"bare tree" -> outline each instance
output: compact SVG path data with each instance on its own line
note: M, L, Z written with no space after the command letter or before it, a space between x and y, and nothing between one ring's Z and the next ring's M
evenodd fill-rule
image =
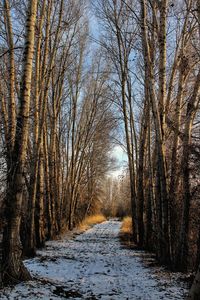
M30 107L31 81L32 77L32 70L34 50L35 24L36 19L37 1L29 1L29 4L27 12L26 31L25 45L23 61L23 70L19 100L20 102L19 112L17 117L16 132L16 136L11 157L10 169L8 169L9 175L6 202L6 225L3 234L3 277L2 275L3 281L16 282L20 279L29 279L30 276L23 264L21 254L22 256L22 251L20 241L20 225L23 193L24 187L24 173L25 169L26 153L28 138L29 117Z

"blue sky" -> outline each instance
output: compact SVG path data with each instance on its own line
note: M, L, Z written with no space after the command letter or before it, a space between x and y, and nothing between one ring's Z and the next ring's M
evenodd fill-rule
M124 169L127 165L128 157L127 159L127 154L120 145L114 145L113 149L110 154L112 158L114 158L116 161L116 169L109 172L109 176L117 177L122 174ZM100 32L101 28L98 23L98 19L96 18L93 10L91 6L89 9L89 20L90 36L91 36L96 40L98 40L100 36ZM96 0L92 0L94 1Z

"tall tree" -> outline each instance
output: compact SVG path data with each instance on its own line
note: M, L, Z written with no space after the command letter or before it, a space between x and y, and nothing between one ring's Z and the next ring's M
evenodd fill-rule
M20 224L22 208L22 202L24 187L24 179L26 158L26 154L28 138L29 120L30 106L31 90L32 70L34 50L35 27L37 4L37 0L33 0L28 3L26 27L26 33L23 60L23 71L21 83L19 103L20 103L18 117L17 115L16 136L11 157L11 167L8 171L9 173L7 185L7 189L6 206L5 210L6 214L6 223L3 234L3 258L2 275L3 281L16 282L21 279L29 279L30 276L22 262L22 250L20 240Z

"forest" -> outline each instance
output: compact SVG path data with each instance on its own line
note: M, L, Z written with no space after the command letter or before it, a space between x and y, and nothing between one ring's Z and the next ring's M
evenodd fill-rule
M159 264L174 272L195 274L188 299L200 299L200 101L200 0L27 0L0 0L0 6L0 258L1 264L0 286L31 280L31 275L22 259L36 256L36 250L44 247L46 242L77 227L86 217L101 212L108 218L132 216L132 239L137 248L154 253ZM114 178L112 172L121 166L122 162L117 162L112 153L116 147L121 147L127 158L122 175Z

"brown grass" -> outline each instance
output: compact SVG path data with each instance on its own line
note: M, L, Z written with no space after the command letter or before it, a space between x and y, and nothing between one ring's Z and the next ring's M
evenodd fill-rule
M124 235L128 234L132 235L132 218L130 217L126 217L122 220L121 233L122 234L126 234Z
M100 214L96 214L96 215L89 216L87 217L80 223L79 228L81 230L86 230L90 228L92 226L96 224L102 223L102 222L106 221L106 220L105 216L104 216Z
M121 244L125 247L131 249L135 249L136 246L133 241L132 228L132 218L130 217L125 217L122 221L122 225L120 231L120 235Z

